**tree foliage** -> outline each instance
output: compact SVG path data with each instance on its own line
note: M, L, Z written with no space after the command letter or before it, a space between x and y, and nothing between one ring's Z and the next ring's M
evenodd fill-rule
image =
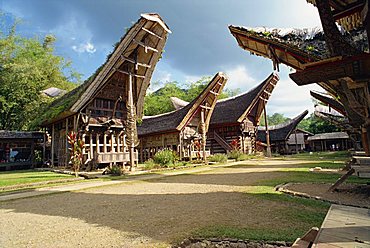
M301 128L314 134L323 133L327 133L340 131L340 129L336 126L318 117L313 114L311 114L310 117L307 118L303 120L299 123L298 128Z
M297 127L306 131L310 132L314 134L322 133L335 132L340 130L334 125L318 117L317 117L313 114L310 115L310 116L304 119L299 123ZM284 116L283 114L279 113L275 113L272 115L267 115L268 123L269 126L280 124L281 124L290 120L290 118ZM264 117L263 114L260 120L260 125L263 126L265 125Z
M145 97L144 110L144 115L149 116L165 113L175 110L171 102L170 97L177 97L185 101L191 102L193 100L204 90L210 81L212 77L203 77L197 81L192 83L186 84L184 88L181 88L179 83L175 81L165 83L163 87L154 92L150 93ZM222 93L219 95L219 99L230 97L240 93L240 89L231 90L229 89L224 89Z
M281 124L291 119L289 118L284 116L283 114L279 113L275 113L272 115L267 115L268 124L269 126ZM260 120L260 124L261 126L265 126L265 120L264 115L262 115Z
M41 112L43 106L52 100L41 95L40 91L50 87L56 87L67 90L74 88L75 84L69 82L69 78L62 73L70 68L70 63L66 61L60 56L55 56L53 52L55 37L51 35L47 35L42 42L37 38L26 38L21 36L16 33L17 21L10 26L2 26L0 30L0 129L15 130L29 129L29 122ZM4 15L0 15L3 24ZM70 77L76 76L77 75L73 72Z

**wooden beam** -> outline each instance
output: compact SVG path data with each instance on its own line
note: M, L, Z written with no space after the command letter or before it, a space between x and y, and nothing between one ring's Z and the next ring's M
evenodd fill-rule
M263 90L263 92L269 95L270 97L272 93L265 90Z
M117 68L114 68L114 70L120 73L133 76L139 78L145 79L145 76L134 74Z
M216 92L215 92L211 90L210 89L210 93L216 95L216 96L220 94Z
M260 99L266 102L268 102L268 99L266 99L261 96L259 96Z
M151 65L150 65L143 63L138 62L133 59L126 57L123 55L121 55L122 60L124 60L134 64L140 66L147 68L151 68Z
M143 42L139 41L135 40L137 39L133 39L134 42L144 48L146 54L148 51L149 50L154 52L158 52L156 53L160 52L156 49L152 47L145 45Z
M203 109L211 110L212 108L207 106L201 105L199 106Z
M143 27L142 26L142 30L152 35L161 40L164 39L162 37L155 33Z

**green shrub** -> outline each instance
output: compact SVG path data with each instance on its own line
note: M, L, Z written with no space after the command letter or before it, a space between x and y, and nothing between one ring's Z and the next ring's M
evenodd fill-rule
M149 170L156 169L160 168L160 165L156 164L153 160L154 159L148 159L145 163L144 168L145 170Z
M208 160L211 162L223 163L227 162L228 156L225 154L215 154L213 155L208 157Z
M110 168L108 168L107 173L108 174L110 174L116 176L120 176L124 174L123 170L121 169L122 168L116 165L114 165Z
M154 155L153 159L154 163L161 165L159 166L164 166L166 167L173 164L178 160L177 156L175 152L169 149L164 149L159 151Z
M227 155L228 159L233 159L238 160L243 153L241 151L237 150L233 150L229 152L228 153Z
M255 157L255 155L252 155L246 154L238 150L234 150L230 151L227 155L227 157L230 159L235 159L237 161L242 161L250 159Z

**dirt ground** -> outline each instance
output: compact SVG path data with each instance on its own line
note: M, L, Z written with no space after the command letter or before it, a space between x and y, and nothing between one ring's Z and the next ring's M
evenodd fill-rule
M362 207L370 208L370 185L364 185L344 184L339 187L333 192L329 192L328 190L331 184L317 183L298 183L294 184L290 184L285 187L284 188L294 192L303 193L313 197L319 197L326 200L336 203L347 205Z
M285 167L290 167L294 164L290 161L269 162L258 162L259 166L237 166L214 169L206 172L171 176L153 180L140 181L140 179L127 183L84 190L16 200L0 203L0 247L167 247L172 242L181 240L198 228L223 225L230 226L243 226L263 228L280 227L289 228L292 222L281 215L277 215L270 210L283 211L289 207L288 202L269 201L247 193L254 183L260 180L272 179L281 176L284 172L273 172Z

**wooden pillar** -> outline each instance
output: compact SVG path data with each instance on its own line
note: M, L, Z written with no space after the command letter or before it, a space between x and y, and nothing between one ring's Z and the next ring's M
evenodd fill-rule
M108 134L104 133L103 140L103 152L106 153L107 153L107 135Z
M297 135L297 130L296 128L294 132L295 136L295 142L296 154L298 154L298 148Z
M133 127L131 127L129 128L130 136L130 145L129 149L130 167L130 171L133 171L134 169L135 160L134 153L134 136L135 136L134 132ZM133 119L134 115L133 110L134 112L133 105L133 87L132 76L133 75L129 74L128 94L128 102L131 119L132 117ZM136 125L136 123L132 123L132 125Z
M97 133L96 136L96 150L97 156L100 152L100 144L99 137L99 133Z
M321 140L321 151L324 151L324 147L323 140Z
M68 148L68 132L69 132L68 128L69 122L68 118L66 118L66 122L65 123L66 127L65 132L65 165L67 168L69 163Z
M47 139L46 130L44 127L43 132L43 152L42 159L43 165L46 161L46 145Z
M85 153L86 155L86 148L85 150L86 140L86 133L83 133L82 136L83 143L85 144L82 151L84 155Z
M51 142L52 140L51 145L51 167L54 167L54 157L55 141L55 125L53 122L52 127L52 138Z
M31 168L33 169L35 166L35 150L34 152L35 148L35 140L32 139L31 142Z
M115 134L111 133L111 138L110 143L111 149L111 153L114 153L115 152L114 143L114 135Z
M204 163L207 163L206 152L206 138L205 121L205 116L204 109L201 109L201 133L201 144L202 148L203 158Z
M183 131L181 130L179 134L179 152L180 162L183 158L183 141L182 137Z
M362 127L361 130L361 137L364 151L365 151L366 156L370 156L370 149L368 137L369 133L368 135L368 130L369 128Z
M117 148L116 152L119 153L121 152L120 145L120 135L119 132L116 138L117 142Z
M271 157L271 152L270 139L268 127L267 115L266 110L266 105L264 105L264 116L265 120L266 136L266 145L267 143L266 155L267 157Z
M93 159L94 158L93 143L93 135L91 132L89 136L90 138L90 159Z

